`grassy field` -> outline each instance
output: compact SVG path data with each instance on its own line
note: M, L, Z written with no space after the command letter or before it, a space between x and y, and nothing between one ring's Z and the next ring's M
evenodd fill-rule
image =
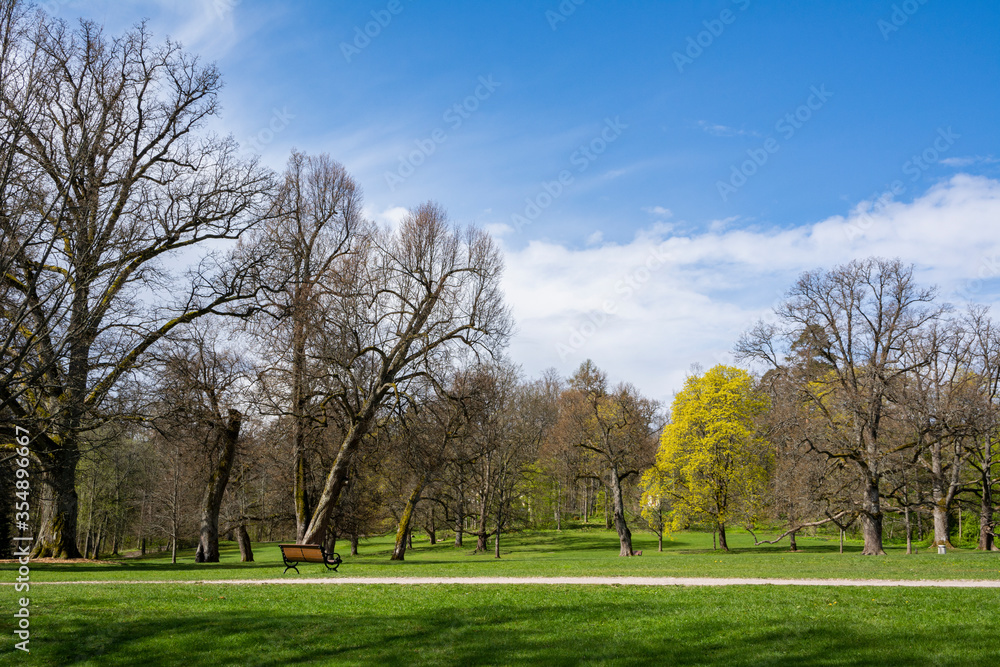
M345 560L338 573L327 573L322 565L307 564L284 575L277 544L255 544L256 563L240 563L235 543L223 543L220 564L194 564L192 551L183 552L177 566L170 563L169 554L124 560L112 565L88 564L33 564L33 581L198 579L232 579L284 577L419 576L679 576L799 578L980 579L1000 579L1000 554L960 550L941 556L926 549L908 556L903 548L888 548L888 556L876 558L860 556L861 544L849 543L840 555L837 539L799 538L799 553L789 553L787 544L754 547L749 534L734 531L729 538L733 552L713 551L711 534L681 532L665 543L663 553L657 553L655 538L646 533L634 536L634 548L644 550L642 558L619 558L617 534L603 529L579 529L562 531L540 531L511 536L502 541L502 559L495 559L491 553L472 554L474 543L458 549L450 541L433 546L415 537L415 549L408 551L404 562L389 561L392 538L377 538L363 542L358 556L351 557L346 543L340 551Z
M280 555L275 544L255 545L256 563L240 564L234 544L225 544L222 563L196 565L187 551L176 566L160 554L113 565L32 563L31 581L112 580L178 580L178 584L142 586L125 584L36 586L31 589L32 655L14 658L10 631L0 664L79 665L387 665L570 664L827 665L984 665L1000 661L1000 625L996 613L997 590L738 586L721 588L610 586L418 586L364 585L316 586L240 585L224 580L281 577ZM836 540L801 539L802 553L788 554L786 546L755 548L746 534L732 535L733 553L711 551L711 534L680 533L658 554L649 535L636 535L642 558L619 559L615 533L602 530L526 533L507 540L500 560L444 543L433 547L421 541L402 564L389 562L390 539L363 542L360 556L346 556L341 574L325 573L321 565L301 565L302 577L401 576L555 576L604 575L1000 579L1000 555L958 550L942 557L925 551L912 557L893 549L885 558L861 557L858 543L839 555ZM4 565L6 582L13 581L12 565ZM193 579L219 580L206 584L184 584Z
M31 665L356 665L606 664L629 665L989 665L1000 660L995 591L943 589L827 588L794 589L753 586L728 588L536 586L360 586L312 587L251 586L220 583L170 586L51 586L37 589L34 597Z

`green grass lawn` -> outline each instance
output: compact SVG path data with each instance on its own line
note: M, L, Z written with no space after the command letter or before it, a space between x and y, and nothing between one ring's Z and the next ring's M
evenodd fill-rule
M643 557L620 559L615 532L596 529L527 532L504 540L501 560L447 543L431 546L419 538L403 563L389 561L391 538L364 541L359 557L346 556L339 575L313 563L300 566L301 575L284 574L276 544L255 544L256 563L242 564L234 544L224 543L221 564L195 564L190 551L175 566L162 554L110 564L31 564L31 582L87 580L219 580L206 584L33 586L31 590L32 656L14 652L9 615L2 664L77 665L529 664L874 665L987 665L1000 661L998 590L738 586L719 588L611 586L383 585L293 586L233 584L225 579L378 576L744 576L778 578L1000 579L1000 554L958 550L942 556L926 551L910 556L895 548L885 557L862 557L860 544L850 543L842 555L835 539L800 538L801 553L788 553L787 545L756 547L744 532L731 535L732 554L711 550L711 534L680 533L657 554L654 537L637 533L635 541ZM5 564L4 581L13 582L14 566ZM16 594L6 586L10 610Z
M993 665L1000 659L1000 626L995 615L997 591L944 589L734 587L730 588L537 586L383 586L286 587L215 583L203 585L153 586L52 586L33 589L32 655L19 664L58 665L354 665L605 664L634 665Z
M65 581L101 579L149 580L164 579L190 580L289 577L414 576L677 576L801 578L978 579L1000 579L1000 554L958 550L942 556L925 549L914 555L905 555L905 549L889 547L887 556L875 558L860 555L860 543L849 543L841 555L836 538L799 538L799 553L789 553L787 544L756 547L747 533L733 531L730 536L731 553L712 550L712 534L679 533L664 543L664 551L657 554L655 536L638 533L634 536L634 548L644 550L640 558L619 558L617 534L603 529L578 529L561 531L535 531L503 538L501 546L502 559L495 559L491 552L473 555L474 542L458 549L449 541L431 547L425 539L415 538L415 548L407 552L405 562L390 562L391 537L377 538L362 542L359 555L351 557L347 543L338 549L345 560L338 573L327 573L321 564L301 564L300 573L282 574L281 556L277 544L256 544L254 563L240 563L235 543L223 543L220 564L194 564L193 551L182 552L177 565L172 565L168 554L123 560L113 565L89 564L32 564L32 576L34 581Z

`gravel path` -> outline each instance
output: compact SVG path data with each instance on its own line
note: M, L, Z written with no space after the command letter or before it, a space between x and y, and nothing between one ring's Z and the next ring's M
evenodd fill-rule
M1000 580L890 580L868 579L786 579L675 577L342 577L332 576L325 578L291 578L224 580L201 580L123 581L109 580L93 581L31 582L33 586L40 585L83 585L122 584L135 585L154 584L297 585L353 585L416 585L439 584L465 585L608 585L651 586L721 586L744 585L805 586L975 588L1000 588Z

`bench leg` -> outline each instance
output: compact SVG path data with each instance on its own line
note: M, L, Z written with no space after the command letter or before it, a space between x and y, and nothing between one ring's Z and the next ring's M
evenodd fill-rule
M343 562L339 555L334 552L332 561L328 556L330 556L324 552L324 564L328 570L332 570L337 572L339 565Z
M291 563L291 564L286 561L286 566L284 572L283 570L283 575L285 572L286 574L289 569L294 569L298 575L300 573L297 568L297 563Z

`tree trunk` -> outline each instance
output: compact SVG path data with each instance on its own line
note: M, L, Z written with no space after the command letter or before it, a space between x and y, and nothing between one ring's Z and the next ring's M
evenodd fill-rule
M502 529L502 516L503 498L504 494L501 493L498 502L496 521L495 546L495 558L500 559L500 541Z
M992 438L986 438L983 450L983 462L980 477L981 496L980 503L978 550L990 551L994 548L993 525L993 504L991 479L992 467Z
M398 525L394 549L390 559L400 561L404 560L407 547L407 539L409 535L412 518L414 510L420 498L421 493L425 483L423 479L419 479L414 487L408 499Z
M561 503L560 484L556 480L555 514L556 528L557 531L561 531Z
M717 525L717 530L719 538L719 545L722 550L728 552L729 550L727 542L725 528L725 524L720 521Z
M984 484L980 506L979 533L978 550L991 551L994 545L993 528L993 508L990 486L988 482Z
M93 560L99 560L100 551L106 538L107 519L105 518L100 527L97 536L94 547L94 553Z
M351 550L350 552L352 556L358 556L359 537L357 532L352 532L350 536L350 542Z
M332 467L326 479L323 490L305 534L298 542L306 544L321 544L328 528L333 509L336 505L348 474L349 467L355 453L368 432L376 409L381 400L381 396L371 396L366 402L355 421L348 430Z
M293 491L296 526L296 541L301 544L309 524L309 500L306 489L307 477L307 463L305 451L305 443L307 430L306 415L306 405L305 368L306 364L305 345L306 341L302 293L306 286L299 285L294 304L292 343L292 412L293 464L294 476Z
M631 533L626 523L624 515L624 509L620 479L616 468L612 467L609 472L610 490L613 496L613 510L615 527L617 531L620 541L620 556L633 556Z
M80 458L75 441L76 436L72 435L63 440L63 446L53 452L54 463L43 477L43 481L49 488L52 494L51 498L43 498L41 505L41 529L35 544L32 556L36 558L46 557L53 558L80 558L81 554L76 543L77 531L78 497L75 485L76 469Z
M251 541L246 528L245 524L240 524L237 529L236 536L241 555L241 562L254 562L254 558L252 550Z
M324 550L329 554L333 554L336 550L336 546L338 538L336 531L328 530L325 538L324 545Z
M941 545L952 546L948 534L948 512L942 507L935 503L933 510L934 540L933 545Z
M844 553L844 549L845 529L841 528L840 530L839 551L840 555Z
M436 545L437 541L436 536L436 527L433 506L430 513L429 524L426 528L428 533L429 543L432 545Z
M477 541L476 552L485 552L487 548L487 539L490 533L487 531L488 511L488 507L484 499L481 509L479 519L479 523L477 531Z
M97 474L98 468L95 466L92 471L92 482L90 491L88 515L85 541L83 553L84 557L88 559L93 539L93 523L96 492Z
M904 505L904 516L906 535L906 542L907 546L906 553L909 555L913 553L912 544L912 525L910 517L910 511L909 504Z
M242 415L234 409L228 411L228 419L224 427L219 423L220 431L218 437L219 460L209 478L202 506L198 547L195 558L196 562L219 562L219 535L218 520L223 498L235 457L237 444L241 426Z
M459 547L463 546L463 532L464 526L463 524L465 511L464 500L464 494L460 492L459 497L455 522L455 546Z
M663 550L663 535L662 531L657 534L658 540L658 552L662 552Z
M939 442L931 447L931 472L933 507L934 545L944 545L951 546L948 532L949 495L944 487L945 483L942 458L942 447Z
M797 546L796 539L796 535L797 531L792 531L789 536L790 540L790 551L794 552L798 551Z
M864 548L861 555L885 555L882 540L882 524L883 514L880 506L879 487L877 478L869 475L866 481L863 509L861 516L862 531L864 540Z

